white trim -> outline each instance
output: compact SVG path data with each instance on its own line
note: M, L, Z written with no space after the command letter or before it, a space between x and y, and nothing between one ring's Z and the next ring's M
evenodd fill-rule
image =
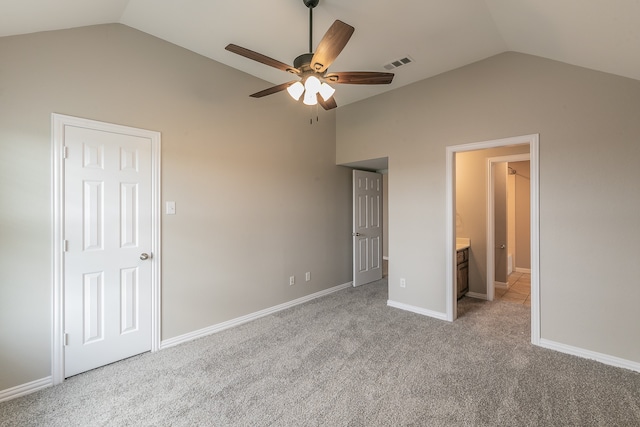
M164 340L160 343L160 349L165 349L225 330L257 319L301 304L305 303L317 298L351 287L353 282L349 282L344 284L340 285L299 298L294 300L253 313L223 322L185 334L172 338Z
M539 341L538 345L544 348L580 357L582 358L594 360L607 365L627 369L638 372L640 372L640 363L593 351L572 346L541 338Z
M539 345L541 336L540 284L540 216L539 212L540 198L540 181L539 158L539 134L533 135L530 144L530 198L530 244L531 251L530 255L531 269L531 342L535 345Z
M494 281L494 288L507 289L508 289L508 283L502 282L500 282Z
M458 150L454 147L446 147L446 170L445 191L446 195L445 206L446 213L445 218L445 234L446 266L445 270L446 320L453 322L457 317L457 261L455 219L455 214L456 210L454 193L455 189L455 177L456 173L455 166L455 154Z
M152 181L151 186L151 202L152 206L151 217L151 222L152 232L151 241L152 253L155 260L152 264L151 269L151 279L152 283L151 294L151 351L154 352L160 350L161 336L162 315L161 308L161 286L162 278L161 271L162 261L161 216L162 212L161 201L161 191L162 187L161 176L161 132L152 132L151 143L151 177Z
M447 266L446 271L446 319L452 321L457 317L457 299L454 290L454 281L456 264L455 249L455 202L454 198L455 178L455 153L460 152L473 151L477 150L523 144L529 144L531 195L531 293L531 343L539 346L540 338L540 289L539 272L540 268L539 243L539 134L531 134L522 136L451 146L446 147L446 181L445 185L446 197L446 222L445 227L446 240L445 245Z
M530 274L531 273L531 269L524 268L520 268L516 267L515 270L517 272Z
M477 299L488 300L487 296L488 295L479 293L473 292L467 292L465 295L465 296Z
M64 381L64 346L63 342L64 326L64 261L62 247L64 232L64 149L65 126L82 127L143 137L151 140L152 185L151 192L152 214L151 221L152 235L151 242L152 259L151 274L152 288L151 293L152 303L151 350L156 351L160 348L161 328L160 310L161 306L161 216L160 198L161 180L161 134L158 132L52 113L52 187L51 191L52 223L52 300L52 317L51 382L55 385Z
M487 296L489 301L493 301L495 294L494 287L489 284L496 283L495 278L495 212L494 208L495 202L495 178L493 172L493 164L497 163L523 161L530 161L530 157L529 153L486 158L486 176L487 180L486 187L487 191L486 208L487 209L486 216L486 240L487 248L486 246L487 271L486 269Z
M391 307L411 312L441 320L447 321L447 313L438 312L406 304L397 302L396 301L388 300L387 303L388 306Z
M52 280L51 295L52 307L51 368L53 384L60 384L64 379L64 345L63 341L64 325L63 291L64 275L64 264L62 250L64 219L62 214L64 205L63 195L64 179L64 121L52 114L52 184L51 192L52 222Z
M0 391L0 402L10 400L21 396L26 395L51 386L53 385L52 377L51 376L20 385L4 390Z

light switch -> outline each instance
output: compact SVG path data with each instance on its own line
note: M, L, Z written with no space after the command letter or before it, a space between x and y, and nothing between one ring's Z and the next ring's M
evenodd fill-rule
M166 214L169 215L175 215L176 213L176 209L175 202L173 201L167 201L166 204Z

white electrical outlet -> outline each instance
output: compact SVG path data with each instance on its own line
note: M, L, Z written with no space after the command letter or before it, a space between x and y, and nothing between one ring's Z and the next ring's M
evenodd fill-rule
M405 288L406 286L406 282L405 278L401 278L400 281L400 287Z
M292 286L295 284L295 276L290 276L289 281L289 285Z
M311 275L310 272L306 272L305 276L305 280L308 281L312 280L311 279Z

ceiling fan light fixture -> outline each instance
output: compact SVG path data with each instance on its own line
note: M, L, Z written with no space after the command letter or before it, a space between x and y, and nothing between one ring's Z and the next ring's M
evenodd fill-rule
M321 87L321 83L319 79L311 74L306 80L304 86L306 90L306 93L310 93L315 96L319 91Z
M303 103L306 105L312 106L317 104L317 94L308 90L304 93Z
M322 83L319 90L319 93L325 101L327 101L332 97L335 92L335 89L330 86L330 85L326 83Z
M287 90L290 95L294 100L298 101L302 95L305 89L304 85L300 82L298 81L288 87Z

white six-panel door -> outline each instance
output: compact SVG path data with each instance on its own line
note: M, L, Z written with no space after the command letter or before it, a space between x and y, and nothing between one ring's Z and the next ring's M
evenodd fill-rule
M151 350L151 233L151 144L149 138L81 127L65 126L64 141L66 157L64 161L64 323L65 332L64 369L66 377L147 351Z
M378 173L354 170L353 177L353 285L357 286L371 282L382 278L382 175Z

